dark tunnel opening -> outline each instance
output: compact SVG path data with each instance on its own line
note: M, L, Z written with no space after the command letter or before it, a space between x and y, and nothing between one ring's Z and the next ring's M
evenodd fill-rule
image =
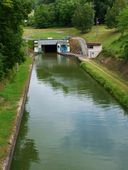
M42 47L42 51L47 52L57 52L57 45L43 45Z

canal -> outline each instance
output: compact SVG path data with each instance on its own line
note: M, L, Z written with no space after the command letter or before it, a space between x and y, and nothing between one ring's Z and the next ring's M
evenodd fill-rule
M73 58L66 58L60 55L53 54L49 54L36 56L35 63L33 68L29 91L28 94L23 118L11 167L11 170L128 170L128 112L123 109L115 99L84 71L79 66L78 62Z

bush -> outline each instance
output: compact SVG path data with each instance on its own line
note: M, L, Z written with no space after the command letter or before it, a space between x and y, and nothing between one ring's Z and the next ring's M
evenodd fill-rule
M82 6L82 5L79 4L76 10L75 11L72 21L74 26L82 32L80 33L87 33L92 27L94 23L94 11L91 4L87 3L86 4Z

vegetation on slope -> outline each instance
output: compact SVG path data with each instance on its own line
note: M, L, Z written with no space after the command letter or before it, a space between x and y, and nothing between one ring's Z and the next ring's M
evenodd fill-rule
M32 59L29 57L24 64L20 65L17 72L13 75L12 79L1 89L0 90L0 169L2 169L3 160L4 160L7 155L7 153L9 145L9 140L12 133L16 117L17 110L18 106L18 103L23 95L24 90L25 88L26 82L28 79L28 77L30 69L30 64L32 63Z
M128 108L128 84L115 75L110 72L104 68L91 61L86 61L81 63L81 67L87 71L90 75L102 85L104 86L104 88L108 90L122 105Z

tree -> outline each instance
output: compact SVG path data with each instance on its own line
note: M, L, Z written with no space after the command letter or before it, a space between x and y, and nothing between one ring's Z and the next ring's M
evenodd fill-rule
M60 26L71 26L72 24L72 18L74 13L75 7L76 9L76 4L77 4L75 0L56 0L55 5L55 12L57 24Z
M49 25L49 17L50 19L49 15L49 11L47 7L45 6L47 5L42 5L38 6L35 10L35 24L36 28L47 28Z
M92 3L92 6L95 11L95 16L94 18L96 23L97 18L100 24L104 23L105 19L105 16L108 8L111 8L115 0L80 0L34 0L36 5L35 6L36 10L35 11L42 5L46 5L45 7L49 9L49 13L46 12L46 10L44 15L46 20L47 20L46 14L50 16L51 10L52 12L52 17L54 13L54 17L51 18L54 19L49 21L53 24L47 24L50 26L72 26L72 18L74 14L74 12L79 5L84 6L84 4L88 2L88 3ZM36 15L42 16L40 10L40 15L39 13ZM36 24L36 19L35 22ZM31 22L30 23L31 25Z
M82 6L83 5L78 5L78 6L75 11L72 21L73 21L73 25L83 33L85 33L89 31L93 25L94 21L94 11L91 4L87 3L85 4Z
M22 30L21 26L23 23L24 19L26 19L31 9L31 7L30 2L29 2L26 0L1 0L0 3L0 53L1 53L0 57L0 61L2 66L0 69L3 69L4 74L5 73L10 69L12 69L15 64L16 63L18 62L19 63L23 61L24 57L23 58L23 53L21 49L22 45Z
M122 10L117 18L118 24L117 23L118 30L122 33L127 32L128 34L128 6Z
M126 6L126 1L124 0L115 0L115 1L112 7L110 8L108 8L105 20L105 22L109 29L110 28L116 28L117 26L117 22L118 24L117 18L122 9Z
M128 60L128 6L122 10L117 18L118 23L117 26L118 30L122 33L121 36L120 40L121 38L121 40L123 51L123 57Z
M97 18L100 24L104 23L105 19L105 17L108 7L112 7L113 4L115 0L88 0L88 1L92 2L95 12L95 22L96 22Z
M40 2L42 2L39 6L38 4L35 10L35 24L36 28L44 28L52 26L72 26L72 17L74 13L74 11L76 7L76 0L56 0L55 2L51 0L52 1L48 1L40 0Z
M53 23L55 15L54 12L54 10L52 10L52 5L42 5L38 6L35 10L35 17L34 15L35 19L35 27L38 28L46 28L52 26L54 22Z

